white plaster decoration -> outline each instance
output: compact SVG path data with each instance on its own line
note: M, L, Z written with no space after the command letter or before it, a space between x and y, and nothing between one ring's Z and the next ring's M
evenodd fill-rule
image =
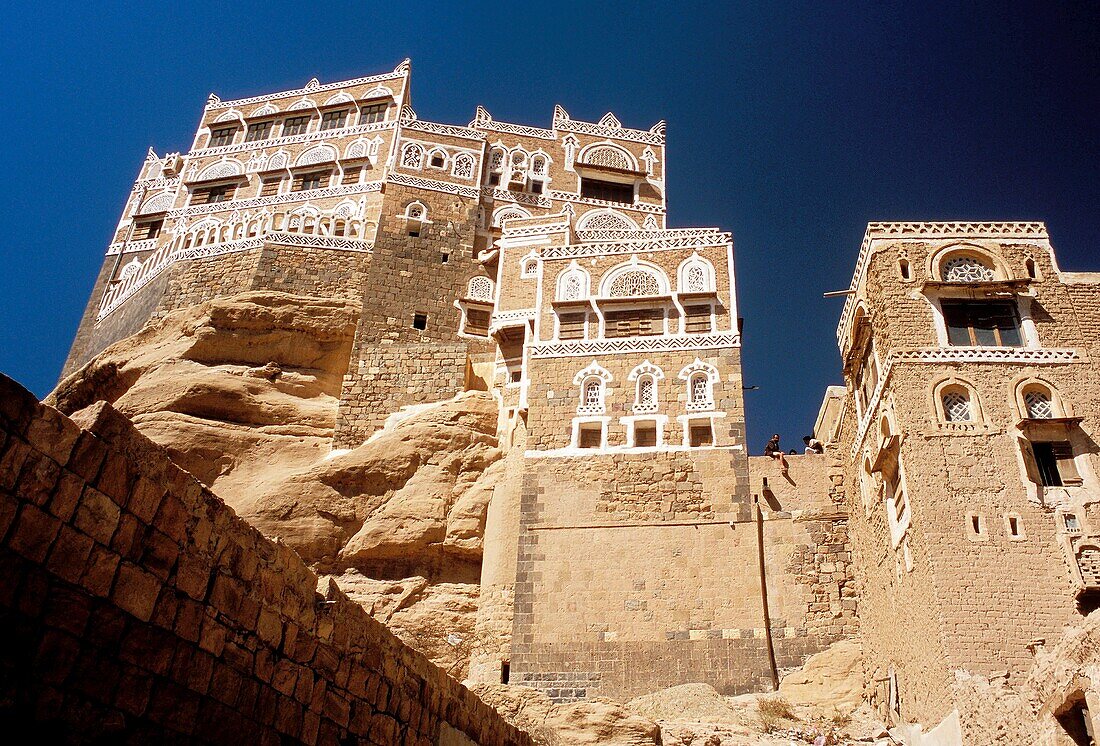
M141 252L155 249L158 242L157 238L134 241L113 243L109 245L106 255L116 255L121 252L127 254Z
M659 405L657 387L657 382L664 379L664 374L660 367L653 364L648 360L646 360L634 368L628 375L628 380L636 382L636 394L633 409L634 414L646 414L656 412Z
M357 86L366 85L376 82L389 81L399 77L403 78L408 76L408 68L400 65L394 71L350 80L320 85L308 90L300 89L268 94L242 99L221 101L216 95L211 94L206 106L207 111L236 106L239 107L256 103L262 103L284 98L290 98L300 96L307 92L324 92Z
M715 289L713 281L714 271L709 261L694 253L692 257L682 262L678 268L678 288L680 292L693 293L713 291Z
M560 301L572 301L587 298L589 294L589 278L588 273L574 262L557 277L556 292L555 298Z
M662 205L652 204L644 202L636 202L629 204L580 196L579 193L550 190L548 193L550 198L555 200L572 202L577 204L617 208L624 208L638 212L659 213L664 213L665 209Z
M580 386L580 403L577 409L577 415L597 415L605 413L605 386L612 381L612 374L593 360L586 368L578 372L574 377L573 382L575 386Z
M538 253L532 252L523 257L520 262L520 274L521 278L532 278L537 277L538 259Z
M283 169L287 167L289 163L289 151L281 150L271 156L268 161L268 170L274 170Z
M430 134L457 137L473 140L484 140L484 135L477 130L421 120L416 119L414 113L412 119L406 119L405 114L406 109L411 112L407 107L402 107L401 126L403 130L416 131Z
M531 174L538 176L546 176L548 169L548 157L542 154L537 154L532 156L531 161Z
M258 207L278 205L314 199L360 194L380 191L382 182L375 181L364 183L332 186L320 189L288 193L262 197L191 206L168 211L167 218L191 217L219 212L227 212L234 209L244 210Z
M417 121L417 115L413 109L407 103L401 106L399 113L399 121L404 125L410 125Z
M531 214L527 211L517 206L511 205L498 208L493 212L492 219L492 227L504 227L505 220L530 218Z
M174 203L175 197L174 193L165 192L153 196L146 200L139 208L135 214L140 215L168 211Z
M645 164L645 170L648 175L652 176L654 169L654 165L657 160L656 155L651 147L646 147L643 152L642 159Z
M221 161L208 165L199 172L195 180L198 181L204 181L222 178L228 178L244 174L244 166L239 161L232 159L223 159Z
M369 142L362 138L361 138L348 145L345 151L345 159L354 159L363 158L367 156L369 146Z
M232 108L213 119L214 123L235 122L239 122L243 121L243 117L240 111L234 108Z
M661 288L658 279L652 272L643 270L632 270L618 276L609 286L607 296L612 297L630 297L659 295Z
M576 150L579 144L578 139L572 135L568 135L563 138L563 146L565 153L565 161L564 166L566 170L572 171L574 168Z
M556 139L552 130L522 125L494 121L489 112L482 107L478 106L473 120L469 123L469 127L481 130L487 130L549 140Z
M716 247L728 248L732 238L730 233L719 232L713 229L672 229L655 232L639 232L622 239L613 239L574 244L565 246L554 246L543 248L543 259L557 259L607 256L618 254L631 254L652 251L693 249L702 249Z
M479 189L457 184L397 173L390 173L387 177L387 181L393 183L450 194L455 194L465 197L476 198L479 194Z
M278 113L279 109L273 103L269 102L252 112L252 117L269 116Z
M320 87L319 79L315 77L310 79L307 83L303 90L308 91L317 91Z
M424 222L427 221L427 207L421 202L417 200L409 203L404 212L404 216L407 220Z
M469 281L467 291L467 298L474 300L482 300L492 302L495 294L493 281L487 277L481 276L475 276Z
M421 169L424 156L424 150L419 144L413 143L406 143L402 148L402 154L400 164L403 168L417 169Z
M687 411L692 412L710 411L714 409L713 390L712 385L720 380L719 372L715 367L696 358L694 362L683 368L678 375L679 379L686 382L688 395L686 407Z
M620 211L608 208L590 210L584 213L577 222L576 231L596 232L609 231L637 231L638 227L636 223Z
M448 158L447 152L443 149L438 147L431 150L428 154L426 162L426 166L430 168L442 169L446 169ZM435 160L439 160L439 166L434 165Z
M490 197L495 201L506 201L549 208L553 206L549 196L509 190L497 187L483 187L480 191L481 195Z
M378 98L393 97L394 95L392 90L386 86L380 85L372 88L362 95L361 100L369 100Z
M474 158L468 154L463 153L456 156L453 161L452 168L452 175L457 178L470 179L474 177L475 163Z
M324 102L324 106L332 106L344 103L354 103L354 99L347 93L343 91L334 95L329 98Z
M721 332L708 334L675 334L647 337L598 339L594 340L571 340L532 344L528 350L531 358L546 358L588 356L610 354L643 354L657 352L676 352L740 346L740 335L730 332Z
M620 147L611 143L598 143L586 147L581 151L578 162L582 164L609 168L626 171L637 171L637 164L632 154Z
M337 149L328 144L316 146L305 151L297 158L295 165L300 166L313 165L337 160L338 154Z
M308 98L302 98L287 107L287 111L295 111L311 109L317 109L316 103L312 100Z
M986 265L973 256L958 256L945 262L942 269L942 279L947 282L959 282L966 283L992 281L996 275L993 268Z
M620 121L611 112L607 112L597 123L601 126L613 129L620 129L622 126Z
M123 267L119 275L119 280L124 281L128 280L136 275L141 270L142 263L135 257Z
M1073 348L956 347L935 347L893 351L887 359L895 359L901 362L930 363L962 362L979 363L1001 363L1050 364L1075 362L1081 359L1079 351Z
M656 127L650 131L645 131L623 128L613 116L609 114L602 119L600 123L591 123L572 120L564 109L556 106L554 118L554 129L558 131L573 132L600 137L605 137L640 142L655 145L663 145L665 139L664 126L658 131Z
M654 231L659 230L659 226L657 221L654 215L651 214L646 216L643 226L644 230L650 231Z

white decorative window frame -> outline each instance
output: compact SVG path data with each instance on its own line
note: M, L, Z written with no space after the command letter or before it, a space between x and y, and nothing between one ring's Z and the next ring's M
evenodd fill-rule
M694 251L692 256L680 263L677 270L677 288L680 293L691 292L712 292L716 290L714 266L710 261ZM687 288L688 272L693 267L701 267L705 273L705 287L701 290L692 290Z
M574 375L573 384L579 387L579 396L577 414L582 416L593 415L601 415L606 412L607 388L613 379L612 374L593 359L588 366ZM586 391L588 384L594 381L600 381L600 390L599 403L595 405L587 405L586 400Z
M686 383L687 395L684 408L689 412L698 413L714 411L715 405L714 385L720 381L720 375L716 367L697 358L692 363L684 367L678 374L678 379ZM697 376L706 376L708 398L702 402L693 401L692 382Z
M658 295L666 295L670 292L668 279L663 269L655 263L639 260L635 254L630 261L615 266L605 272L599 283L599 296L604 298L612 297L610 292L613 285L620 276L633 272L641 271L651 275L655 278L658 288Z
M559 274L555 283L555 299L559 301L574 300L583 300L590 297L590 277L587 271L574 260L563 270ZM563 292L565 283L571 276L576 276L581 278L581 295L577 298L567 298L563 297Z
M633 369L628 375L628 381L635 382L635 393L632 411L637 415L647 414L651 415L658 411L660 405L659 382L665 378L664 372L660 367L653 364L647 359ZM653 380L653 401L649 403L642 403L640 399L642 382L647 379Z
M538 275L538 260L539 256L536 251L531 251L520 259L520 277L525 279L536 278Z

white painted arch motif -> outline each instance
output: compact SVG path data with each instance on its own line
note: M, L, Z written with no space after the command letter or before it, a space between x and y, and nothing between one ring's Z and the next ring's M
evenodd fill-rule
M307 150L302 153L296 160L295 165L301 166L310 165L334 161L338 158L338 153L335 147L325 144L321 144Z
M669 282L661 268L655 264L634 259L611 269L601 279L599 291L600 297L640 297L669 294Z
M577 231L638 230L637 224L625 214L611 208L599 208L585 212L578 221L576 227Z

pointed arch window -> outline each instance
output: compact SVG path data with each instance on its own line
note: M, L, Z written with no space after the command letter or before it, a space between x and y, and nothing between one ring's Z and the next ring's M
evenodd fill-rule
M585 299L588 294L587 275L578 267L574 267L563 272L558 281L556 299L560 301L573 301Z
M661 294L661 286L655 275L651 272L639 269L625 272L616 277L610 285L608 293L609 297L621 297L652 296Z
M1024 393L1024 399L1027 417L1034 420L1050 419L1054 418L1055 414L1051 396L1048 392L1039 388L1032 388Z
M606 392L606 384L611 381L611 374L594 360L588 367L577 373L574 379L574 384L579 386L579 402L576 413L583 416L602 415L606 410L605 398Z
M455 177L468 179L473 177L475 163L473 157L468 154L463 153L456 156L453 162L452 173Z
M414 143L407 143L404 147L402 151L401 165L406 168L415 169L421 169L424 155L423 149L418 145Z
M658 382L664 378L664 373L658 366L654 365L647 360L632 370L627 379L635 382L635 399L632 411L636 414L649 414L657 411L659 403Z
M687 383L686 399L687 397L686 409L690 412L712 411L715 407L713 391L713 383L719 381L718 370L713 366L703 362L697 358L695 362L683 369L680 373L679 378Z
M950 423L973 422L973 413L968 393L964 390L955 389L945 393L942 398L945 420Z

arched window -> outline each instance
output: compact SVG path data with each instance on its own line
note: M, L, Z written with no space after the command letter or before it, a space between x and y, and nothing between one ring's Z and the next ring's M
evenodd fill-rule
M586 212L577 222L577 231L611 231L638 230L637 225L621 212L611 209L597 209Z
M635 399L632 411L636 414L648 414L658 411L658 382L664 378L664 374L661 368L646 361L634 368L628 376L628 380L635 381Z
M632 156L621 148L611 145L598 145L587 149L582 154L582 163L589 165L627 171L636 171L636 164Z
M494 296L494 282L487 277L481 276L475 276L469 281L468 286L467 297L471 299L478 300L492 301Z
M499 208L494 212L492 222L493 227L498 227L503 228L505 221L517 218L524 218L531 217L527 211L517 206L512 205Z
M423 149L418 145L414 143L407 143L404 147L402 151L401 165L406 168L421 169L424 154Z
M503 170L505 154L504 149L497 147L490 150L489 161L489 170L495 173L499 173Z
M473 177L475 162L473 157L465 153L457 155L454 159L452 169L452 173L455 177L468 179Z
M445 152L441 149L436 148L429 154L428 165L433 168L441 169L445 168L447 157Z
M1038 279L1038 271L1034 258L1028 257L1025 261L1025 269L1029 278L1032 279Z
M521 261L521 277L526 278L532 278L537 276L538 258L533 254L524 257Z
M652 272L640 269L622 273L613 280L609 287L608 296L615 297L653 296L662 294L659 281Z
M995 269L973 255L962 255L947 260L942 267L942 279L947 282L977 282L992 281L995 277Z
M687 402L686 407L688 411L709 411L714 409L713 383L719 381L718 370L713 366L703 362L698 358L690 365L685 367L679 374L679 378L687 383Z
M587 275L578 267L571 267L558 276L556 299L560 301L569 301L585 299L588 295L588 288Z
M944 390L941 396L944 418L947 423L962 423L974 421L974 413L968 390L960 386L953 386Z
M543 176L547 173L547 160L545 156L537 155L531 159L531 170L534 175Z
M420 237L425 222L427 222L427 209L425 205L418 201L413 201L407 205L405 212L407 234L411 237Z
M135 258L124 266L119 276L119 280L124 281L128 280L133 276L137 275L142 265L140 261Z
M1025 392L1024 397L1024 402L1028 419L1052 419L1054 416L1054 409L1050 393L1038 387L1033 387Z
M611 381L611 374L594 360L588 367L577 373L574 379L574 384L579 386L579 402L577 410L578 415L595 415L604 414L606 408L605 403L605 385Z
M679 292L692 293L707 292L714 290L713 275L713 269L709 262L697 255L695 255L681 263L678 272Z

